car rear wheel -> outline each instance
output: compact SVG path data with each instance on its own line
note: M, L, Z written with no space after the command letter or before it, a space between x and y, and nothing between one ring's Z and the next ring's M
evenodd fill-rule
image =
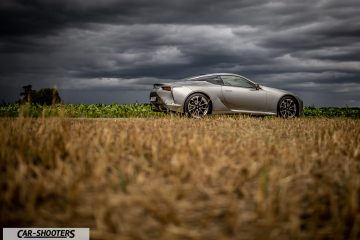
M209 113L210 107L210 100L203 94L197 93L188 97L188 98L185 103L185 113L189 116L195 118L201 118L205 116Z
M289 96L285 96L279 101L278 112L278 116L284 118L293 118L297 116L297 112L298 112L297 108L297 104L295 99L293 97Z

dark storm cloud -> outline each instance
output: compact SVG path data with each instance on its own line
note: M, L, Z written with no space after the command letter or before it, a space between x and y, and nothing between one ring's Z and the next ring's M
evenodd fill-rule
M193 1L157 0L151 1L83 0L2 0L0 4L0 55L0 99L14 99L9 95L14 93L24 85L32 82L34 88L47 87L56 85L69 101L80 102L100 102L102 95L105 102L129 102L134 95L133 101L146 100L146 93L153 83L160 81L169 81L202 73L217 72L231 72L243 74L263 84L286 89L302 94L306 104L339 105L360 105L360 16L360 1L356 0L337 1L333 0L312 1L308 0L300 1L279 0L275 1L253 0L241 1L234 0L218 1L207 0ZM129 98L117 97L116 91ZM92 90L97 98L90 98ZM126 94L130 91L134 94Z
M151 1L143 0L139 1L127 0L90 0L86 1L78 0L64 0L60 1L52 0L3 0L0 4L0 19L2 23L0 30L2 35L11 35L44 34L55 33L60 28L75 26L79 24L100 23L134 24L138 23L142 24L153 23L182 23L193 24L230 23L237 22L237 17L241 17L239 10L249 8L266 3L266 1L247 0L245 1L221 1L201 0L196 2L188 0L183 1L169 0L159 0Z

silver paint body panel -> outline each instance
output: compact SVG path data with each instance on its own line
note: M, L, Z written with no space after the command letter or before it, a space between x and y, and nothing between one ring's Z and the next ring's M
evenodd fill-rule
M162 90L162 88L152 89L150 96L155 95L158 97L156 104L162 104L167 110L177 112L184 113L184 105L186 100L191 94L198 93L205 94L211 100L212 108L212 114L218 114L241 113L257 115L277 115L278 104L281 98L287 95L294 97L297 101L299 106L299 115L303 114L302 113L303 104L301 99L293 93L282 90L259 85L259 88L248 88L214 84L203 79L219 76L238 76L243 78L256 85L256 83L240 75L225 73L217 73L213 74L203 75L175 82L167 83L162 84L171 87L171 91ZM154 105L155 105L155 102L150 102Z

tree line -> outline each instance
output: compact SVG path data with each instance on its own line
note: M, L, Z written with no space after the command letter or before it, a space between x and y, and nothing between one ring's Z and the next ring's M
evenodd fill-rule
M20 104L30 103L44 105L52 105L56 104L61 103L61 98L57 89L55 88L44 88L37 91L32 89L32 85L25 85L27 86L22 86L23 90L20 94L21 98L16 102Z

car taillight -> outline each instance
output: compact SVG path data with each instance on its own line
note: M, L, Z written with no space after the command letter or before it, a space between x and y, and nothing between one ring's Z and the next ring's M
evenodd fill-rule
M162 86L161 88L166 91L171 91L171 87L169 86Z

